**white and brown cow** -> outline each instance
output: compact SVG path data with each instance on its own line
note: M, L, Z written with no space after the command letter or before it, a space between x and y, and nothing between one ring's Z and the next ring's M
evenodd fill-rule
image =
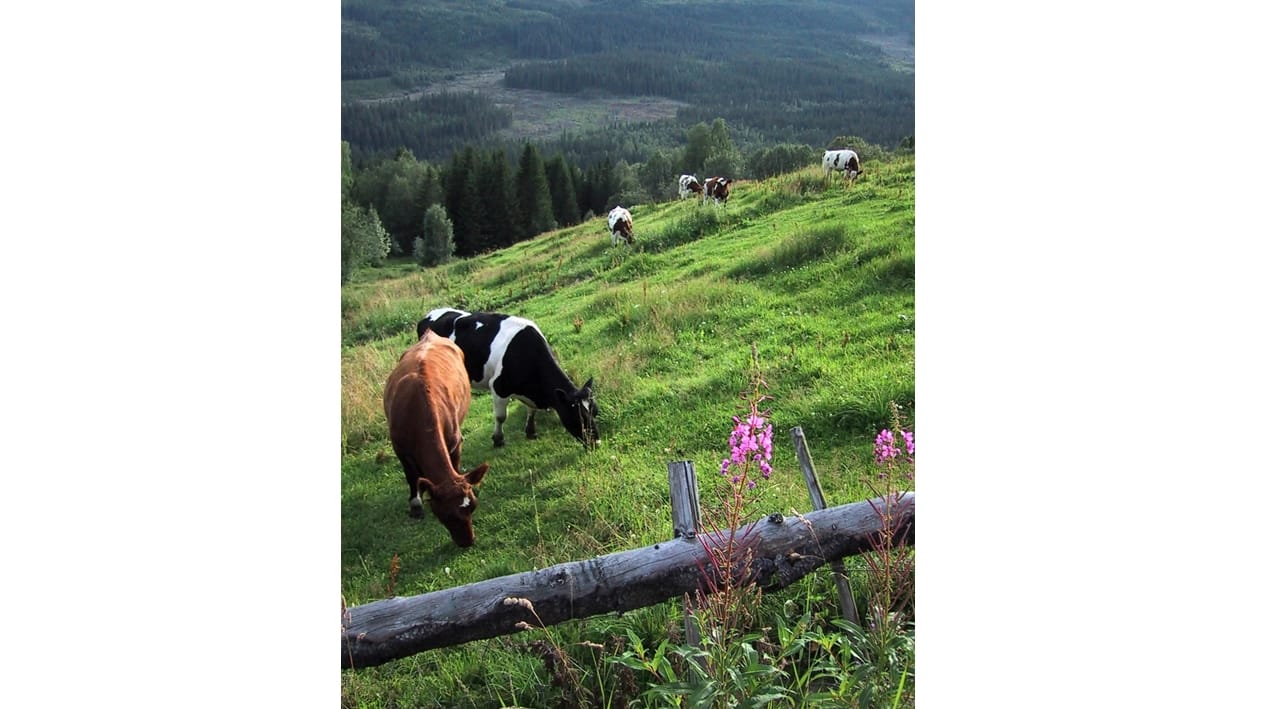
M422 518L422 492L427 493L431 510L459 547L470 547L474 542L472 518L478 504L474 490L489 470L486 462L464 475L459 469L462 440L460 429L470 407L471 387L462 350L450 340L428 331L418 342L405 351L385 384L384 407L393 449L402 466L409 489L410 515Z
M608 214L608 223L611 234L612 244L617 245L623 241L629 244L633 244L633 224L630 211L620 206L616 206Z
M702 194L703 188L698 179L694 175L682 174L679 179L679 199L685 199L692 196L697 196Z
M829 177L832 170L837 170L843 173L846 181L854 181L863 172L856 152L850 149L842 149L825 151L823 161L824 177Z
M728 201L729 191L729 187L732 181L728 178L722 177L712 177L704 180L703 187L702 200L706 201L710 197L716 205L726 204Z

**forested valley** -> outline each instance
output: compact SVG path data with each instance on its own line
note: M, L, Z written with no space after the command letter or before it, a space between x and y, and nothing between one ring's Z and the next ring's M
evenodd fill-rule
M344 0L342 33L344 224L361 225L371 262L391 253L413 254L428 208L440 204L451 225L454 256L466 256L512 244L548 229L569 225L612 208L676 197L676 176L686 173L757 179L810 165L825 149L846 145L867 156L914 148L914 67L894 60L865 37L899 37L913 45L913 0L628 2L519 0L468 3L407 0ZM457 74L481 70L504 70L503 88L588 97L653 96L680 102L674 119L610 123L529 140L508 137L514 112L482 92L441 89Z

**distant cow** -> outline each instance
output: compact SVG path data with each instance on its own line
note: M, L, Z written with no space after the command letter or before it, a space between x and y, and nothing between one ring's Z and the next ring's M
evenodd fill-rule
M697 178L692 175L684 174L679 177L679 199L685 199L690 196L697 196L702 194L703 188Z
M703 187L703 200L711 198L714 204L724 204L728 202L730 179L723 177L712 177L705 180Z
M846 180L854 180L863 172L859 160L857 153L849 149L825 150L823 161L824 177L828 177L833 169L843 172Z
M608 222L611 233L612 245L618 245L622 240L630 244L633 244L633 233L632 218L630 212L621 206L617 206L609 212L608 218Z
M384 405L393 449L402 466L409 489L410 515L423 517L421 495L426 491L432 512L445 527L457 546L468 547L474 543L472 517L478 504L473 487L480 483L488 470L486 461L465 475L459 469L462 440L460 427L467 414L471 398L470 380L463 366L463 353L455 344L434 333L427 334L405 352L385 384Z
M535 417L537 409L554 409L565 429L589 449L599 445L599 434L596 422L598 408L592 393L592 377L578 390L562 370L537 325L526 318L496 313L474 313L441 307L430 312L416 327L420 339L429 330L453 340L464 353L466 370L470 381L474 386L491 391L495 418L493 441L495 447L504 446L503 425L506 419L509 400L515 398L528 406L528 415L525 433L528 439L536 438Z

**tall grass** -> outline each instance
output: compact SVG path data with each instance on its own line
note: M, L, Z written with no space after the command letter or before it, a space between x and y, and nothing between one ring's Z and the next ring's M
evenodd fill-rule
M796 470L795 458L781 433L799 424L809 438L829 505L869 498L875 432L890 425L890 401L914 423L913 157L867 163L867 175L851 188L823 184L818 169L736 185L727 207L678 202L633 207L639 243L612 248L602 219L538 236L508 249L428 269L400 260L356 273L343 290L342 595L351 606L393 594L411 595L662 541L672 537L666 469L671 460L691 460L710 470L731 453L725 441L736 395L747 388L753 342L773 402L774 470ZM438 306L498 310L529 317L540 325L564 370L576 384L594 376L603 446L588 453L565 432L551 411L537 416L538 441L523 438L524 409L512 403L504 449L491 446L492 408L488 393L476 391L465 423L463 460L490 461L475 520L479 543L459 551L434 519L409 520L404 476L391 452L381 408L382 384L399 355L415 338L415 321ZM343 673L344 706L556 706L577 695L597 706L629 706L651 700L646 691L672 672L681 679L689 663L672 651L685 621L680 603L668 603L616 616L604 616L421 654L379 667ZM784 664L783 688L796 686L796 672L818 691L829 654L848 670L856 644L834 625L830 571L819 570L792 588L763 597L752 610L753 648ZM797 475L774 475L753 510L763 513L808 509L809 501ZM649 663L662 650L654 672L614 662L639 644ZM865 577L864 559L846 561L854 576ZM565 659L572 669L557 677Z

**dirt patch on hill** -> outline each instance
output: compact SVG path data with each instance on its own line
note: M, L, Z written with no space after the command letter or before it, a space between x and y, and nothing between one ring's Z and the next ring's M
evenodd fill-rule
M537 140L559 135L565 131L574 132L601 127L616 122L647 122L675 118L678 109L689 104L658 97L621 97L601 95L574 95L532 90L507 88L504 84L504 69L460 74L421 90L384 98L367 100L367 103L405 98L411 99L443 91L460 92L474 92L486 95L495 103L512 111L513 122L510 128L499 131L498 136L514 140L521 139Z

